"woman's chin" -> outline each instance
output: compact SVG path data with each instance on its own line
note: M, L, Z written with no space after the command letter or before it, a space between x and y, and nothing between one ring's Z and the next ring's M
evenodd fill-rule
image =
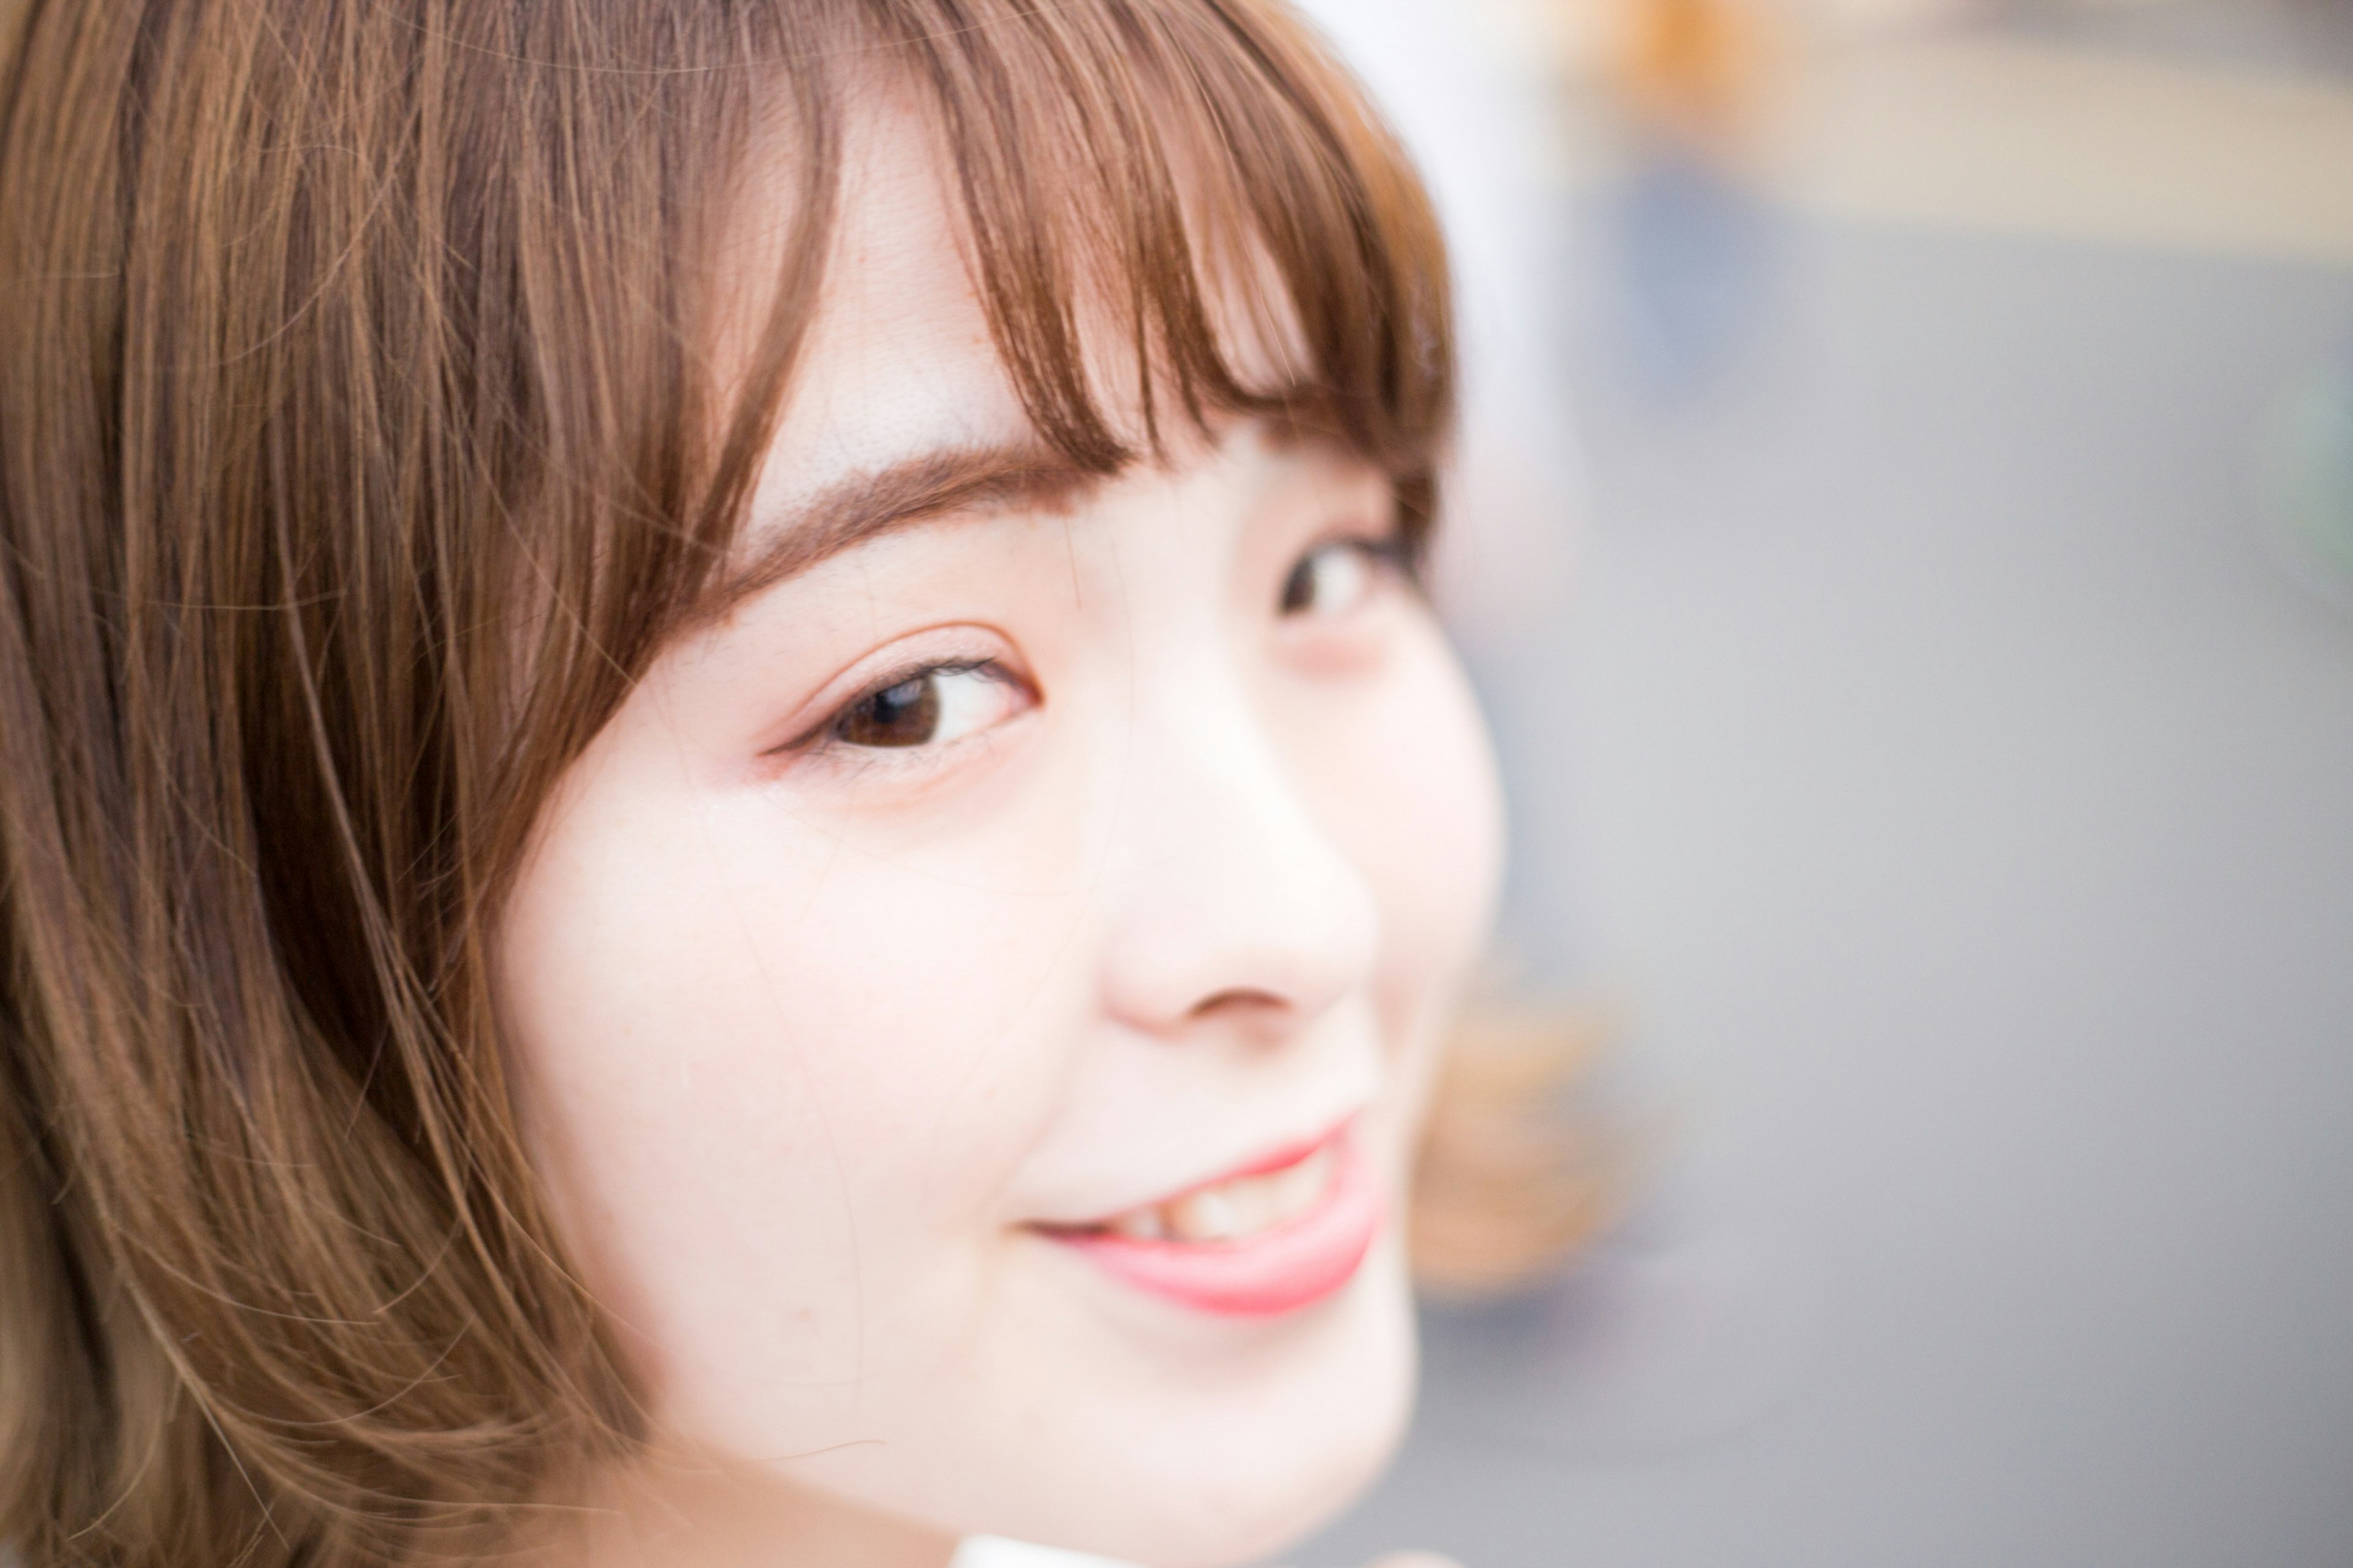
M1411 1302L1396 1260L1377 1256L1343 1298L1326 1303L1322 1320L1270 1326L1249 1367L1190 1383L1172 1374L1155 1398L1134 1400L1090 1469L1093 1497L1038 1499L1035 1522L1010 1534L1164 1568L1219 1568L1266 1559L1306 1535L1344 1509L1379 1476L1403 1436L1413 1402L1416 1358Z
M1409 1385L1400 1383L1392 1410L1367 1414L1361 1426L1349 1432L1316 1434L1321 1446L1312 1468L1293 1468L1238 1479L1219 1492L1200 1494L1198 1505L1183 1519L1164 1519L1153 1540L1130 1528L1108 1555L1153 1564L1155 1568L1230 1568L1275 1557L1336 1516L1372 1485L1389 1463L1404 1434L1410 1404Z

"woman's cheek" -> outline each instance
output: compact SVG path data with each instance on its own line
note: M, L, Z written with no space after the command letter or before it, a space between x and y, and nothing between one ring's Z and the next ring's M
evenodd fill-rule
M1433 627L1419 628L1395 651L1377 695L1346 730L1347 744L1336 749L1323 787L1331 827L1373 887L1381 908L1383 940L1375 991L1386 1037L1398 1052L1392 1105L1405 1144L1411 1144L1441 1046L1453 1021L1463 984L1485 949L1500 888L1504 847L1504 806L1486 726L1455 657Z
M1430 833L1412 874L1419 880L1418 906L1427 909L1433 924L1445 927L1427 933L1434 940L1451 933L1453 940L1441 945L1459 970L1473 963L1486 943L1501 886L1504 858L1504 812L1500 778L1483 714L1451 650L1441 644L1432 650L1417 680L1430 711L1430 743L1425 748L1407 748L1413 772L1406 777L1413 796L1401 821L1429 821Z
M1039 1046L1062 1003L1072 902L1040 887L1060 849L1030 825L1000 821L920 844L861 835L777 791L683 794L605 773L582 810L566 815L524 879L508 924L509 1000L561 1211L654 1388L680 1425L728 1444L824 1443L834 1413L813 1393L803 1428L781 1434L772 1394L746 1408L744 1390L852 1386L871 1345L860 1303L969 1264L994 1233L992 1204L1054 1101L1059 1068Z
M1381 985L1385 1005L1441 1009L1484 943L1501 879L1504 826L1500 785L1486 728L1460 666L1432 624L1418 617L1401 635L1360 701L1347 706L1314 763L1324 821L1376 890L1384 921Z

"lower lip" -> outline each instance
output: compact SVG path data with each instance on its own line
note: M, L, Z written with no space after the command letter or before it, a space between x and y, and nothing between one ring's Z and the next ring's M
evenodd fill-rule
M1131 1286L1196 1310L1229 1316L1268 1317L1297 1310L1335 1294L1354 1278L1382 1226L1385 1208L1375 1175L1345 1136L1337 1143L1332 1184L1314 1209L1282 1226L1240 1243L1198 1243L1137 1239L1105 1232L1050 1232L1052 1240L1080 1251L1112 1276Z

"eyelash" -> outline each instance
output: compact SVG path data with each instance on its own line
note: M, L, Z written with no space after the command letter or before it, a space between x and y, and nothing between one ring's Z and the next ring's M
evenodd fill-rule
M1036 701L1027 681L996 658L981 658L924 660L904 666L876 679L836 707L813 728L775 750L777 754L817 755L851 753L869 765L891 757L894 762L955 744L961 735L944 742L927 739L901 745L866 743L851 739L846 732L863 708L900 688L968 674L981 674L993 682L1019 690Z

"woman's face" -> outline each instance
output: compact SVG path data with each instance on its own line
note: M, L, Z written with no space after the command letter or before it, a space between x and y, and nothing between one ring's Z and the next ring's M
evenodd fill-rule
M575 1257L610 1311L648 1398L660 1453L765 1506L854 1510L1178 1564L1229 1562L1270 1549L1342 1501L1386 1455L1409 1404L1413 1343L1398 1217L1424 1084L1454 988L1480 942L1498 863L1497 800L1481 723L1430 615L1393 566L1388 486L1360 461L1241 423L1104 483L1071 477L1029 436L965 273L923 140L886 125L852 145L846 214L821 314L754 501L733 610L672 643L561 783L500 929L500 999L523 1072L529 1128Z

